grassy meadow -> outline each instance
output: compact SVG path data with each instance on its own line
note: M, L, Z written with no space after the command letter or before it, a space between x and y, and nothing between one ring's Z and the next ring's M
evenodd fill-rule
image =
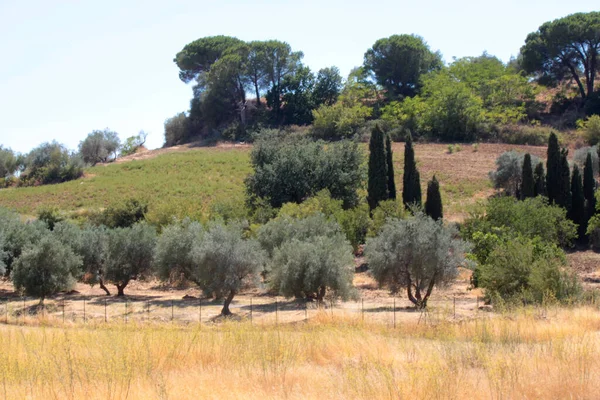
M600 313L597 308L583 307L572 309L529 309L459 322L442 322L435 324L404 323L395 329L383 324L363 322L358 318L331 317L327 312L317 315L307 323L253 326L247 322L228 322L219 324L186 326L166 324L112 324L57 326L0 326L0 398L57 399L173 399L186 398L219 399L265 399L278 398L301 399L389 399L408 398L431 399L516 399L557 398L596 399L600 389Z
M244 204L244 179L251 171L249 160L250 147L226 147L161 149L135 159L107 165L100 165L86 169L84 178L60 184L34 187L0 189L0 206L12 208L23 214L34 215L40 208L53 207L76 214L99 209L131 197L144 199L149 205L148 220L163 221L172 215L202 219L207 217L214 202L224 202L234 206ZM545 147L492 144L481 144L476 148L466 145L462 146L461 150L450 153L446 144L415 144L416 156L421 176L422 191L425 196L427 181L435 174L440 182L445 213L449 219L460 220L467 214L470 207L493 192L487 173L495 167L495 160L502 152L512 149L526 151L541 157L545 155ZM404 143L393 143L394 159L397 186L401 191Z

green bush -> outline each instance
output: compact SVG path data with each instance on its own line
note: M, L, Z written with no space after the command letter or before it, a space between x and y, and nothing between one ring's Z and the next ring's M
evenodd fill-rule
M577 121L577 127L579 132L582 133L586 141L590 146L594 146L600 142L600 115L593 115L585 120L581 120Z
M23 186L58 183L76 179L83 175L83 161L78 155L71 152L63 145L54 141L50 143L44 143L30 151L24 158L24 170L19 179L19 184Z
M567 301L576 298L581 292L581 288L574 274L568 273L565 269L566 260L562 251L556 246L542 242L539 238L533 240L521 237L517 237L498 244L490 254L486 263L479 266L478 285L486 290L486 296L491 299L498 297L510 303L516 301L524 303L541 303L550 298L560 301Z
M531 125L525 125L519 124L517 125L502 125L496 128L498 131L497 135L500 142L510 144L521 145L542 146L548 144L548 139L553 130L546 127Z
M316 138L321 139L338 139L351 138L357 131L360 126L363 125L366 119L371 116L372 109L366 106L359 104L351 106L347 106L340 101L332 105L322 105L317 109L313 111L314 122L310 133Z
M103 225L110 228L120 228L131 227L136 223L144 220L148 211L148 206L146 202L138 199L128 199L124 201L113 205L100 212L95 214L90 217L91 222L96 225Z

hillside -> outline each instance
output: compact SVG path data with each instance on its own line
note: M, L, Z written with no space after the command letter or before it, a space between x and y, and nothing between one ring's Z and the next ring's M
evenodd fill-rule
M160 219L172 214L179 216L206 217L215 202L224 202L235 205L244 202L244 179L251 171L249 160L250 146L221 145L213 147L180 146L141 153L130 156L114 164L100 165L86 169L84 177L78 180L54 185L20 188L0 189L0 206L12 208L23 214L33 215L42 207L56 207L64 211L83 213L87 211L102 208L119 201L133 197L145 199L149 205L150 219ZM491 194L492 190L487 173L495 167L495 160L502 152L512 149L529 152L540 157L545 157L546 147L521 146L498 144L480 144L477 149L469 145L463 145L461 150L450 154L446 144L416 144L416 153L424 194L427 181L435 174L440 182L447 218L460 221L466 214L466 207ZM397 186L401 189L404 143L395 143L393 147Z

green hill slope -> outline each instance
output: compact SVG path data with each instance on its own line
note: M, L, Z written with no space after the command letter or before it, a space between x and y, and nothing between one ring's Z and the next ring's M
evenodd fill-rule
M12 188L0 190L0 205L14 209L23 214L35 214L37 210L43 207L57 207L62 210L83 212L98 209L131 197L143 199L148 202L150 214L155 218L172 213L179 216L189 215L195 217L205 216L212 201L243 202L244 190L243 181L251 171L248 148L201 148L163 154L151 158L98 166L86 169L84 178L61 184L22 188Z

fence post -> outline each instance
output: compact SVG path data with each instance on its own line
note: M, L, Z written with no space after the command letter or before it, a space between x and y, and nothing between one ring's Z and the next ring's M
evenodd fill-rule
M128 321L128 301L129 300L125 299L125 322L127 325Z
M83 299L83 320L85 324L86 322L86 302L84 297Z
M22 313L23 317L23 325L25 325L25 313L26 311L25 306L26 308L25 301L25 297L23 297L23 309Z
M148 299L147 304L147 321L150 321L150 302Z
M305 301L305 319L307 323L308 321L308 301Z
M454 319L456 319L456 298L454 295L453 300L453 307Z
M479 296L476 296L476 303L477 301L476 306L476 312L478 312L479 308Z
M334 306L334 303L333 296L330 301L331 313L332 319L334 314L333 308Z
M393 301L393 324L394 330L396 327L396 300L394 296Z
M105 297L104 302L104 310L105 324L107 321L107 301Z
M5 309L6 317L6 324L10 323L9 322L9 299L7 299L5 303L5 305L6 311Z
M171 312L172 310L171 321L175 320L174 319L174 300L171 300Z
M63 298L62 302L61 306L62 304L62 315L63 325L65 322L65 299Z
M199 323L201 327L202 317L202 299L203 298L199 297Z
M275 302L275 311L276 321L276 325L278 325L278 301L276 297Z
M252 296L250 299L250 320L252 326L253 323L253 305Z
M361 316L363 323L364 321L364 298L361 298Z

